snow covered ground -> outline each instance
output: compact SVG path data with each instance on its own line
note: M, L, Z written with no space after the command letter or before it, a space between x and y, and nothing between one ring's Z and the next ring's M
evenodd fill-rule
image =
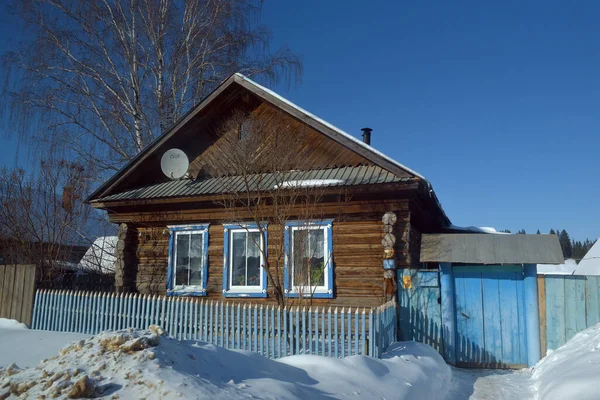
M600 385L597 380L600 375L600 324L578 334L565 345L547 356L533 368L517 371L467 370L448 367L430 346L412 342L396 342L381 360L361 356L333 359L316 356L293 356L274 361L250 352L229 350L200 342L171 340L157 326L144 330L127 330L90 336L28 330L21 324L0 319L0 399L20 397L30 399L87 395L107 399L204 399L233 399L250 398L273 399L322 399L343 398L372 399L444 399L451 400L474 399L600 399Z
M233 351L207 344L190 341L179 341L166 337L158 326L145 330L129 330L103 333L92 337L78 337L61 333L31 331L24 329L0 329L1 337L12 338L12 344L22 340L22 346L15 351L0 338L0 353L2 360L0 370L0 399L9 398L63 398L84 394L102 398L119 399L233 399L250 398L273 399L329 399L333 398L384 399L445 399L451 382L451 370L433 349L426 345L412 342L394 344L382 360L361 356L355 356L339 359L303 355L289 357L274 361L253 353L242 351ZM20 369L26 365L33 366L32 359L46 357L50 351L40 352L40 343L47 341L66 344L74 339L78 339L30 369Z

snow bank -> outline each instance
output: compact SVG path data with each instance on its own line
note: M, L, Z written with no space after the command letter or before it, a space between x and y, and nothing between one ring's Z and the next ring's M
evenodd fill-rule
M28 329L27 325L12 319L0 318L0 329Z
M146 330L128 330L102 333L88 339L75 342L65 347L55 356L38 364L35 368L21 369L14 364L0 370L0 398L62 398L70 396L117 398L175 399L190 398L233 399L255 397L266 399L384 398L391 399L444 399L452 378L450 369L432 348L418 343L397 343L380 361L363 356L354 356L343 359L331 359L318 356L295 356L274 361L253 353L242 351L233 351L207 344L176 340L166 337L160 328L153 326Z
M537 394L537 398L546 400L561 399L574 399L583 400L600 398L600 389L598 381L600 374L600 323L579 333L564 345L541 360L534 368L534 373L532 377Z

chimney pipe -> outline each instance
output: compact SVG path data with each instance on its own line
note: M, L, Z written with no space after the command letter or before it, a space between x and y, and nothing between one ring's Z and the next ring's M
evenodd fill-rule
M361 129L362 133L363 141L365 144L370 145L371 141L371 135L372 129L367 127Z

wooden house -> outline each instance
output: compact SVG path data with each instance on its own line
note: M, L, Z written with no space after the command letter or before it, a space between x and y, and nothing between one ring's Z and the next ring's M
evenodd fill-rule
M321 257L327 260L321 264L323 276L310 294L312 304L327 305L377 306L394 296L396 273L385 274L384 263L390 269L419 267L420 234L439 232L450 224L430 184L423 176L381 153L369 144L370 130L365 130L361 141L302 109L264 87L237 73L225 81L211 94L92 194L88 200L95 208L106 210L111 221L119 225L119 240L117 246L116 286L118 290L146 293L231 298L233 302L249 298L255 301L274 301L270 280L256 270L256 265L264 265L263 253L270 259L276 255L271 250L285 242L284 268L278 275L284 282L286 298L303 298L289 273L294 267L294 233L303 222L312 230ZM225 174L210 174L210 161L223 152L219 128L238 111L258 120L275 120L294 130L294 141L289 144L303 161L302 167L290 165L289 173L303 172L302 181L321 188L323 194L318 201L319 221L302 221L300 213L278 223L270 222L260 243L268 252L256 252L248 242L254 231L252 218L232 225L221 199L231 187L224 184L242 178ZM170 179L161 172L161 158L166 151L175 148L182 150L190 161L187 177L180 179ZM234 281L233 276L238 261L244 267L245 277ZM385 227L381 217L390 212L395 215L393 227ZM265 215L272 211L266 199ZM283 238L275 234L284 229L286 233ZM240 216L245 211L240 204Z

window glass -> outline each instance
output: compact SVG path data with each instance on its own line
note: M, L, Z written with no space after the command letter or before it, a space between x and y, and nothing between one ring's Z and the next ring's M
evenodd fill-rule
M176 260L175 269L176 273L175 280L175 285L188 285L189 263L189 244L190 234L176 234Z
M194 233L190 235L190 270L189 285L202 286L203 282L202 275L203 247L203 235L200 233Z
M309 232L309 254L306 255L310 260L310 286L324 286L324 274L325 264L324 245L325 247L324 238L324 229L311 229Z
M190 285L197 286L202 286L203 282L203 270L202 266L204 253L203 234L197 233L177 232L176 237L175 282L175 286L186 286Z
M312 229L294 229L292 237L292 260L292 270L292 285L298 287L307 287L324 286L325 282L325 253L324 230L320 228Z
M232 231L231 264L230 272L231 276L231 286L261 286L261 252L260 248L261 242L261 236L260 232Z
M261 261L260 253L260 246L261 236L259 232L250 232L247 236L247 246L248 252L247 261L247 285L252 286L256 286L260 285L260 259Z
M231 283L232 286L246 286L246 259L245 255L246 245L246 236L245 232L234 232L232 234L232 265L231 272L232 276Z

